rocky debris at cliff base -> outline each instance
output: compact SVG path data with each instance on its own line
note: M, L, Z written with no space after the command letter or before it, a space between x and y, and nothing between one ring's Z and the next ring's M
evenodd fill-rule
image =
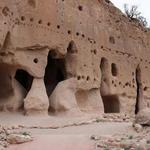
M33 139L30 135L26 134L19 134L13 133L15 134L11 134L7 136L7 142L10 144L20 144L32 141Z
M107 122L132 122L133 121L135 116L130 116L126 114L119 114L115 113L117 114L111 113L113 114L109 113L111 114L103 114L103 116L102 121Z
M9 145L7 141L7 137L6 130L2 127L0 125L0 150L3 150L9 146L7 145Z
M28 142L33 141L33 138L30 133L24 132L15 132L8 129L4 127L1 127L0 125L0 150L5 150L9 145L10 144L20 144Z
M148 128L144 129L142 129L144 130L136 135L134 135L127 133L129 134L119 135L120 134L115 135L103 136L93 135L89 138L94 141L95 141L96 147L97 150L150 150L150 129Z
M132 123L134 124L132 125L135 131L139 133L140 131L141 133L143 129L142 125L136 123Z

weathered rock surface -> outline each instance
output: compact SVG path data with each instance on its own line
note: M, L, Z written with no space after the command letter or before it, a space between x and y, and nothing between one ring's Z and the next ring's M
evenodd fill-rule
M149 73L150 71L149 62L150 55L148 51L150 47L150 31L137 22L133 21L128 18L108 0L89 0L83 1L77 0L77 4L72 0L61 0L57 1L49 0L31 0L22 1L18 0L11 2L8 0L1 0L0 3L0 81L0 110L17 111L20 107L27 115L38 114L48 114L48 107L50 112L59 112L63 114L67 111L77 115L80 111L86 113L126 113L131 114L138 113L140 108L150 107L149 97L150 87ZM76 80L76 90L70 83L66 83L72 78ZM20 85L13 85L12 82L15 78ZM48 99L50 99L50 107Z
M150 126L150 109L146 108L148 109L144 109L139 112L136 117L135 122L142 125L149 126Z
M33 141L33 138L30 133L24 132L15 132L10 130L9 128L0 126L0 150L6 150L4 149L8 148L9 144L20 144L28 142Z
M135 123L133 123L133 127L137 132L141 132L143 129L142 125Z
M42 115L40 114L48 115L49 102L48 97L46 93L46 92L43 79L34 79L33 82L31 89L24 101L24 107L27 115L37 114Z
M75 95L77 88L77 83L76 79L72 78L73 79L70 79L60 82L57 86L52 94L49 99L50 99L50 108L56 112L54 113L65 112L70 111L70 113L74 111L77 113L80 113L80 111L78 107L77 102Z
M31 136L30 135L20 134L11 134L7 136L7 142L10 144L20 144L32 141L33 140Z

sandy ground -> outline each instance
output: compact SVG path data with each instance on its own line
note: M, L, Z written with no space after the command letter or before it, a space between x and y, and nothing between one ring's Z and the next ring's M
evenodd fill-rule
M92 120L90 119L95 118L99 117L100 116L92 115L85 115L73 117L71 116L64 117L62 116L44 116L46 117L40 116L24 116L23 114L15 113L9 114L11 113L0 113L0 124L5 126L13 126L20 125L28 127L34 126L45 127L62 126L64 125L71 124L74 122L78 122Z
M96 150L96 143L90 139L91 135L102 135L107 136L115 134L127 133L128 132L131 134L135 134L131 126L131 123L116 123L110 122L112 123L96 123L88 125L76 126L63 128L57 129L23 129L26 131L31 132L34 138L34 141L32 142L19 145L12 145L7 149L10 150L35 150L33 149L40 150L66 150Z
M25 127L22 129L14 129L17 131L23 131L30 132L32 135L34 140L31 142L26 143L18 145L11 145L6 149L9 150L62 150L95 150L97 149L94 141L93 141L89 138L93 135L101 135L108 136L116 134L122 134L127 133L132 134L136 134L132 127L132 123L130 122L127 123L123 122L103 122L91 123L86 125L74 126L62 127L62 124L70 124L74 122L86 121L90 119L96 117L94 116L87 116L79 117L73 118L75 117L69 117L65 118L61 117L28 117L23 116L20 114L2 114L4 113L0 114L1 121L1 125L8 126L24 125ZM55 126L60 127L61 128L54 129L48 128ZM33 126L41 127L44 129L37 128L33 128Z

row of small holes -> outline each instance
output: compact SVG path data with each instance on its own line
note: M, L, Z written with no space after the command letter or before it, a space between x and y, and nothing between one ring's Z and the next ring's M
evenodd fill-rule
M83 76L77 76L78 81L79 80L84 79L86 78ZM86 80L89 81L90 79L89 75L88 77L87 75Z
M94 43L95 45L96 41L89 38L88 37L88 41L91 43ZM23 21L25 21L25 16L22 16L21 19ZM42 24L42 20L40 20L39 19L38 24ZM76 36L80 36L80 34L79 32L76 32ZM48 21L47 26L50 26L52 24L49 22ZM30 21L33 22L35 20L32 18L30 18ZM57 29L60 29L60 25L57 25ZM71 30L68 30L68 34L71 34ZM85 38L85 35L83 34L81 34L82 37Z

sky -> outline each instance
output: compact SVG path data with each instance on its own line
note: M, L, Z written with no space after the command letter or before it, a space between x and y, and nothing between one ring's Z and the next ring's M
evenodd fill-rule
M146 18L148 22L149 26L150 24L150 0L111 0L115 5L116 6L122 10L123 12L124 8L124 4L128 4L129 6L133 5L137 5L138 6L138 10L142 13L142 16Z

